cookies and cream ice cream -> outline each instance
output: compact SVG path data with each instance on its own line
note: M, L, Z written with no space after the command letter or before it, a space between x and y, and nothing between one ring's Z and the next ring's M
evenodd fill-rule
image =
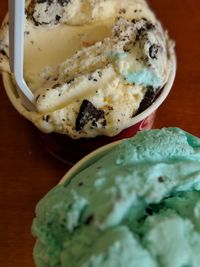
M27 1L27 14L25 36L25 52L24 73L26 82L34 93L37 112L30 118L37 127L45 132L56 132L65 134L75 139L83 137L94 137L100 135L113 136L132 125L132 120L135 115L140 113L150 105L168 80L172 67L173 45L145 1L141 0L127 0L123 1L115 0L91 0L83 1L79 0L65 1L54 0L50 1L37 1ZM0 46L0 68L4 71L9 71L8 58L8 41L7 24L2 27Z
M84 267L88 266L95 267L181 267L185 266L198 267L200 258L199 254L200 246L200 139L189 134L177 128L165 128L167 129L145 131L137 134L134 138L124 141L107 151L87 167L50 191L37 205L35 218L32 227L33 233L37 240L34 250L34 257L37 267L49 266L54 267Z

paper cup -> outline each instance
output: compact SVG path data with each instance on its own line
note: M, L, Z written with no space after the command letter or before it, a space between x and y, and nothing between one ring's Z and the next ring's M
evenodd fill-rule
M81 138L77 140L72 139L68 136L56 133L46 134L39 131L42 139L47 148L53 155L62 160L69 163L73 164L92 151L106 144L125 138L131 137L135 135L138 131L150 129L152 128L156 113L157 109L161 105L168 95L172 87L175 78L176 68L176 59L174 51L171 56L171 60L172 66L168 81L157 98L156 99L151 106L144 111L133 118L131 122L131 126L122 131L121 133L113 137L100 136L93 138ZM10 74L5 72L1 75L3 76L3 81L6 92L11 102L18 112L22 115L27 119L33 122L38 115L37 112L31 112L26 109L22 104L19 95L13 82Z
M71 139L70 137L56 133L47 134L40 132L39 134L48 151L61 160L68 163L74 164L89 153L96 149L114 141L134 136L138 131L151 129L155 118L156 112L154 112L148 116L143 120L124 130L119 134L113 137L100 136L93 138L89 138Z

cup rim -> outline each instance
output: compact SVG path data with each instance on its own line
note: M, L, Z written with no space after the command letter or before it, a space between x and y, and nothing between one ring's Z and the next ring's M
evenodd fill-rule
M99 158L105 155L105 153L121 143L128 138L124 138L124 139L119 140L105 145L93 151L84 157L80 160L74 165L70 168L68 172L62 177L58 184L63 184L67 180L72 179L75 175L79 173L88 167L92 164L96 162Z
M171 68L168 80L165 85L160 94L157 98L151 105L151 106L139 114L134 117L129 121L131 122L126 125L126 129L140 122L146 118L151 114L158 109L158 108L164 101L170 92L175 79L177 64L175 53L174 49L173 48L170 54ZM10 73L6 72L2 72L2 75L4 87L7 95L12 104L19 113L27 119L33 123L34 123L39 115L36 111L28 111L22 104L18 93L13 81L12 76Z

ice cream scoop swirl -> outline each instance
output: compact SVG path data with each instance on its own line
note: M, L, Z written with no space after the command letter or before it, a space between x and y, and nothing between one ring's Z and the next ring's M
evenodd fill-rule
M200 139L193 136L179 129L170 128L168 129L146 131L138 134L133 138L122 143L109 151L95 162L63 184L56 187L47 194L39 203L36 210L36 218L33 224L33 232L37 239L34 254L37 265L41 267L48 265L53 266L71 266L75 267L96 266L115 267L117 261L118 267L136 267L140 266L163 267L176 267L189 266L198 267L199 263L200 235L200 145Z

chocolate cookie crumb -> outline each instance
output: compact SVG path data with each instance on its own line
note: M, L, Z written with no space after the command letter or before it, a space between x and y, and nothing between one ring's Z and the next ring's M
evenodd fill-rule
M93 223L92 222L94 221L94 215L92 213L87 219L85 223L87 224L85 225L89 225Z
M158 182L163 183L165 181L164 177L160 176L159 178L158 176Z
M57 15L56 14L55 19L58 23L59 22L61 18L61 16Z
M146 209L146 213L151 216L152 214L153 216L153 209L151 207L147 207Z
M60 85L61 84L57 83L53 85L52 88L53 89L54 89L60 86Z
M157 59L157 56L159 51L161 47L158 45L154 44L150 46L149 51L149 56L153 59Z
M36 97L35 101L37 101L39 99L40 95L40 94Z
M4 50L0 50L0 53L4 55L5 56L6 56L6 52Z
M126 9L122 8L119 10L119 14L125 14L126 13Z
M155 25L150 22L147 22L146 25L146 29L149 30L154 30L155 29Z
M50 116L48 115L44 115L42 119L47 122L49 121Z
M105 119L102 124L103 128L104 127L107 125L107 121Z
M74 81L74 78L70 79L68 82L67 80L67 84L69 84Z
M71 0L57 0L58 3L62 6L64 6L68 4Z

